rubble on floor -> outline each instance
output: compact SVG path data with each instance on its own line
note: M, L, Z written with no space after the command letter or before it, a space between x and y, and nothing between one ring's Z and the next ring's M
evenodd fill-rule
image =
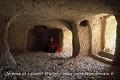
M106 80L116 80L120 79L119 76L120 71L120 67L118 66L112 66L109 64L103 63L88 56L87 56L80 54L79 57L75 58L65 59L55 59L51 57L54 54L42 52L14 52L12 53L17 63L17 67L14 69L10 70L6 70L6 71L1 69L0 70L2 70L1 74L1 78L0 80L87 80L91 79L92 80L97 80L101 79Z

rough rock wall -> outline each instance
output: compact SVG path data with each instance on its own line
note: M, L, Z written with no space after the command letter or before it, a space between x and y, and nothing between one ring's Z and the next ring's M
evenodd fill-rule
M76 21L79 18L83 16L89 17L90 16L98 14L102 12L107 13L114 13L110 10L119 10L119 6L118 8L119 5L115 6L115 2L116 2L115 0L113 5L112 3L112 6L113 8L110 7L112 2L114 1L108 0L110 1L93 0L63 0L57 1L59 0L51 0L47 1L43 0L12 0L0 0L0 16L2 16L1 21L0 19L1 24L5 19L6 18L9 22L9 19L11 16L14 17L17 15L28 14L33 14L37 16L37 15L39 16L40 15L39 19L43 20L57 19L63 19L72 20ZM4 52L7 52L7 47L5 39L2 37L8 33L5 33L3 29L7 29L7 27L10 27L6 25L9 23L4 23L4 25L1 25L0 28L0 32L1 36L0 43L1 45L0 50L1 54L4 54ZM75 39L74 42L75 44L75 40L78 41L78 40L79 39ZM72 39L76 38L74 34L74 38ZM114 8L118 7L117 9ZM108 3L110 4L105 4ZM76 42L78 43L80 42ZM116 7L113 7L114 6ZM79 46L78 47L79 49Z
M111 8L103 4L104 0L103 3L101 0L73 0L75 1L71 0L46 0L48 1L42 0L18 0L20 1L12 0L1 0L0 4L1 10L1 14L11 16L24 14L28 14L41 15L41 18L46 19L50 19L51 17L51 19L55 18L60 19L74 19L78 18L82 16L88 16L97 14L103 12L107 12L111 13ZM108 2L107 0L106 2Z
M120 15L115 15L116 19L117 23L118 22L116 34L117 35L116 42L116 47L115 52L114 56L115 54L114 59L114 64L116 65L120 65L120 48L119 50L120 46L120 36L119 38L120 34L120 31L119 33L120 29L120 22L119 24L120 20Z
M12 68L17 65L16 64L16 63L14 59L9 50L9 47L7 41L7 27L11 24L8 22L12 19L9 17L4 17L0 16L0 26L1 24L0 29L0 63L1 67L3 67L7 66Z
M66 56L67 57L71 57L73 54L73 50L72 37L73 39L72 32L70 31L63 31L63 49L62 54Z
M27 29L28 28L23 25L21 25L18 23L19 24L14 24L9 27L8 32L8 41L10 49L11 50L18 50L19 51L27 49L26 48L26 43L27 41L26 40L27 34L25 34ZM23 26L24 26L24 27L23 28Z
M80 22L77 22L77 26L79 38L80 46L80 54L88 55L90 52L90 45L91 47L90 38L91 37L89 25L85 27L79 25Z
M76 22L72 22L74 23L71 23L72 33L73 39L72 37L73 41L72 39L73 49L73 57L75 57L79 55L80 53L80 47L79 36L77 27Z
M92 32L91 37L92 37L91 40L91 53L95 55L99 55L97 54L102 51L101 48L102 45L101 44L102 39L101 41L102 37L101 35L102 31L102 25L100 17L94 17L90 20L91 34Z
M27 42L28 37L27 39L28 30L30 29L36 25L46 25L48 28L49 30L49 28L54 29L54 28L59 29L60 29L64 32L62 33L63 35L63 45L62 52L67 55L70 56L72 56L73 51L72 47L73 49L72 44L72 37L73 39L72 35L73 36L71 31L69 30L70 28L68 30L68 25L67 27L62 23L59 21L53 20L55 21L50 20L44 21L45 20L40 20L34 17L32 18L25 18L21 16L21 17L16 18L15 21L12 22L8 30L8 42L10 46L10 49L13 50L23 51L26 50Z

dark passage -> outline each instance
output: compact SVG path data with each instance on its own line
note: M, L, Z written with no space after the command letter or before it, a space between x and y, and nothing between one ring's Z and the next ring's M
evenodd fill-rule
M32 28L33 29L28 30L28 36L26 49L32 51L41 51L46 52L50 52L52 51L49 51L48 45L50 44L50 37L51 35L54 39L54 43L55 41L58 45L59 50L60 52L60 46L61 48L62 49L61 45L62 47L62 30L58 29L48 29L47 26L41 25L37 25ZM52 52L56 52L57 49L53 51Z
M35 25L37 26L33 26L35 27L33 28L28 31L28 35L27 46L27 50L36 51L43 51L45 46L47 45L48 35L48 33L47 26L41 25Z

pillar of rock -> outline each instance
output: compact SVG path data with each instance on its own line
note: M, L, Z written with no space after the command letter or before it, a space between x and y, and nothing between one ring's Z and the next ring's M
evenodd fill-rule
M119 65L120 65L120 23L119 25L120 19L120 15L117 15L115 16L117 21L118 22L116 35L117 35L116 42L116 47L114 59L114 63L112 64Z
M11 68L15 67L16 66L16 62L13 57L9 50L9 47L7 43L7 27L8 29L9 18L3 18L5 17L1 18L2 19L0 25L1 25L0 28L0 62L1 66L5 66L3 67L7 66Z

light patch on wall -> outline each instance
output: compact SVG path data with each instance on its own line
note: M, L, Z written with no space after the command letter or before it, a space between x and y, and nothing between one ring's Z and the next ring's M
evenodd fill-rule
M67 58L71 57L73 53L72 40L73 36L72 38L72 32L67 29L63 31L63 48L62 52L58 52L60 53L54 55L54 58Z
M116 32L117 22L114 15L110 14L106 14L102 13L97 15L96 15L89 19L90 23L91 33L92 33L91 38L92 36L91 41L91 51L92 55L93 55L101 59L102 60L104 59L106 61L111 61L109 62L113 61L114 57L115 50L116 46Z
M115 46L116 42L116 30L117 22L114 16L109 16L111 17L106 18L106 22L105 31L105 37L104 35L105 41L104 48L103 52L110 53L110 54L114 54L116 45Z

